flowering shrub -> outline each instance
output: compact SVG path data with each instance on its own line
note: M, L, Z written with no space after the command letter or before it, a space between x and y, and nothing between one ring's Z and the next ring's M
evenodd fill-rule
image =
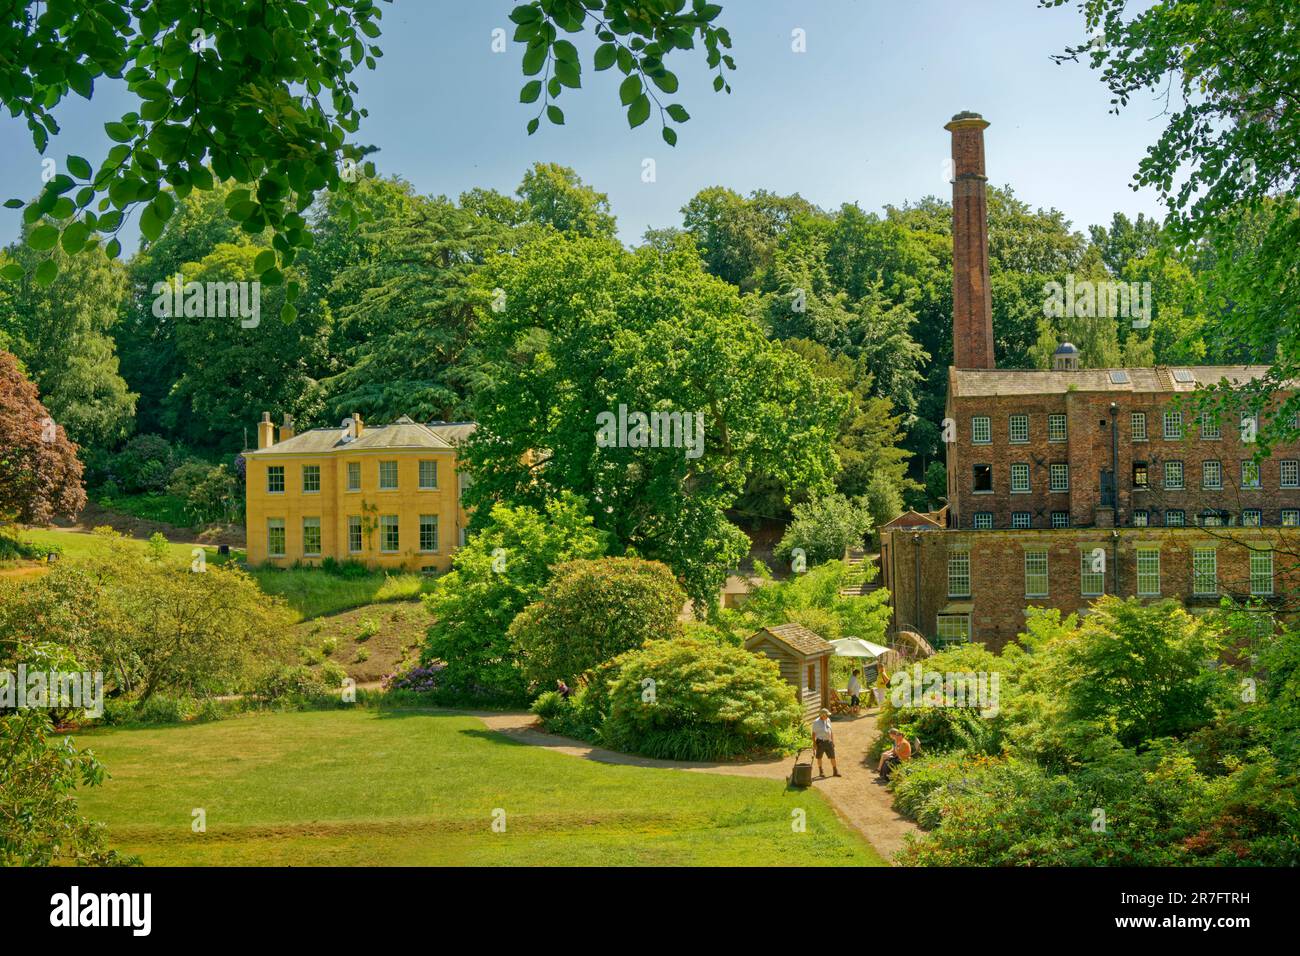
M406 670L393 673L383 678L383 687L385 691L407 691L419 693L430 693L438 688L439 676L445 668L440 664L412 666Z

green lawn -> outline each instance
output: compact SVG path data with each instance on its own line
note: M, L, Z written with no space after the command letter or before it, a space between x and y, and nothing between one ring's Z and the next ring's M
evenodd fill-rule
M46 546L56 546L62 549L63 558L88 557L102 552L105 544L101 537L88 532L59 531L28 529L21 533L22 538ZM242 559L244 552L233 549L231 558L221 558L218 554L216 546L204 546L208 563L215 563L225 560ZM193 546L188 544L169 543L168 548L175 558L184 558L188 563ZM134 545L144 549L148 543L139 539L126 539Z
M207 724L147 729L105 729L77 735L78 744L93 748L113 777L101 787L81 791L83 811L108 824L111 845L139 855L150 865L882 865L878 854L839 820L817 792L788 790L781 782L700 773L604 765L517 743L489 731L475 718L442 712L348 710L251 716ZM191 832L193 809L206 810L207 833ZM806 810L806 832L794 832L791 823L793 809ZM505 811L505 832L492 831L495 810Z
M345 577L310 568L281 569L267 567L254 569L252 574L264 592L283 597L302 620L335 613L373 603L410 600L429 590L433 583L433 577L412 573L388 574L379 570L359 577Z

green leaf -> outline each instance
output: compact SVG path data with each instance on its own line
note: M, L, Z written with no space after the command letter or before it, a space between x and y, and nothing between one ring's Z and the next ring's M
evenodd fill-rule
M105 251L108 257L115 260L120 254L121 250L121 244L119 240L115 238L108 242L105 247Z
M675 122L682 123L687 122L690 118L688 112L679 104L670 104L666 109L667 113Z
M4 204L4 208L15 209L22 208L24 204L23 200L14 198L7 200Z
M520 94L520 103L531 103L536 101L540 95L542 85L540 80L531 80L522 87Z
M629 106L627 115L630 128L634 128L645 122L648 118L650 114L650 101L648 97L642 94Z
M529 136L535 133L539 127L539 119L536 117L530 119L527 125L527 132Z
M577 50L571 42L566 40L561 39L556 41L553 45L553 52L558 62L568 63L577 66L579 62Z
M104 129L111 139L118 143L128 143L134 139L134 135L128 126L119 122L109 122L104 125Z
M678 88L678 81L676 77L673 73L666 71L651 76L652 80L657 87L664 92L671 94L676 92Z
M80 220L76 220L68 224L61 235L61 244L64 251L71 255L81 251L84 247L90 232L89 228L85 222Z
M564 125L564 115L561 109L554 105L548 105L547 110L548 119L555 125Z
M0 277L10 281L20 281L24 274L23 268L15 263L9 263L0 269Z
M151 203L144 208L140 218L140 229L143 236L150 241L155 240L161 235L164 227L164 221L157 214L154 204Z
M51 259L45 259L36 269L34 275L34 279L37 285L44 287L48 287L58 275L58 266L55 260Z
M594 66L597 71L603 71L613 66L617 58L617 47L612 43L605 43L598 47L594 56Z
M286 324L294 321L297 316L297 310L295 306L289 303L285 303L280 312L280 318Z
M254 264L254 270L259 274L265 273L276 265L276 254L274 250L264 250L255 257Z
M642 84L639 76L633 75L626 78L620 86L619 90L620 102L625 106L630 106L642 92Z
M92 175L92 168L88 161L79 156L73 155L68 155L66 164L68 169L71 174L79 179L89 180Z
M522 70L525 76L533 76L540 72L546 61L548 47L544 42L543 43L529 44L525 51L522 61Z
M557 60L555 64L555 76L557 80L565 86L572 88L579 88L581 83L579 70L575 64L567 61L561 61Z
M28 236L28 246L37 251L44 251L53 248L58 239L59 233L56 227L48 223L42 223L31 230Z
M509 15L509 19L516 24L521 24L539 21L542 19L542 12L536 7L530 4L526 4L515 7Z
M662 138L671 146L675 146L677 142L677 132L671 127L665 125L662 129Z

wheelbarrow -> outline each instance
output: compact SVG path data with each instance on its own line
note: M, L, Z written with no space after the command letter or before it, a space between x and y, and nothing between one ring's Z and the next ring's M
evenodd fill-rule
M800 757L808 750L804 748L798 751L792 771L790 782L792 786L802 788L810 787L812 782L812 759L801 762Z

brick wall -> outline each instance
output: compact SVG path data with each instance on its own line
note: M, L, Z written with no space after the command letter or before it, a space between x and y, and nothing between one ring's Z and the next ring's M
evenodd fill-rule
M953 527L972 528L976 512L992 512L994 528L1011 528L1013 511L1030 511L1034 528L1049 528L1051 511L1069 511L1071 526L1109 526L1109 512L1104 509L1100 475L1112 467L1111 419L1118 427L1116 483L1118 507L1113 523L1131 527L1135 510L1147 510L1151 525L1163 525L1167 510L1182 509L1189 526L1203 509L1227 510L1239 523L1244 509L1261 510L1265 526L1280 524L1282 509L1300 509L1300 488L1281 487L1281 460L1300 460L1300 443L1278 445L1260 465L1260 489L1241 487L1242 462L1252 458L1256 447L1242 441L1239 420L1222 419L1217 440L1203 437L1189 410L1183 409L1183 439L1167 441L1163 436L1163 412L1177 408L1170 395L1118 392L1063 392L1054 395L950 398L947 415L956 423L955 440L947 445L950 511ZM1028 495L1011 493L1011 466L1016 463L1029 465L1031 490ZM1010 417L1021 413L1029 417L1029 442L1015 445L1009 439ZM1050 467L1053 463L1069 465L1069 492L1050 492ZM990 464L994 492L985 494L974 491L974 465ZM1048 419L1053 413L1066 415L1067 441L1048 441ZM1167 461L1182 462L1183 490L1165 488L1164 467ZM972 421L976 415L990 418L991 443L973 444ZM1202 488L1206 461L1219 461L1222 475L1221 489ZM1146 462L1150 486L1144 490L1134 485L1134 462ZM1132 413L1145 413L1147 439L1134 439ZM1110 408L1112 401L1118 407L1113 417Z
M1273 550L1273 593L1277 601L1300 593L1300 528L1124 528L1115 530L1097 529L894 532L882 532L882 567L885 585L892 594L895 627L912 627L928 637L936 637L939 614L970 614L971 638L999 649L1022 631L1026 606L1057 607L1065 613L1085 611L1095 597L1082 594L1083 555L1087 556L1091 570L1094 549L1104 549L1104 592L1130 598L1138 593L1137 554L1139 550L1159 552L1159 595L1141 596L1144 602L1176 597L1191 609L1216 607L1223 594L1245 599L1250 593L1250 556L1252 549ZM1217 566L1215 595L1197 595L1193 586L1193 553L1198 549L1214 550ZM1026 596L1025 553L1047 551L1047 596ZM969 553L970 596L948 595L948 556L956 550ZM920 566L920 590L916 587L918 558Z

